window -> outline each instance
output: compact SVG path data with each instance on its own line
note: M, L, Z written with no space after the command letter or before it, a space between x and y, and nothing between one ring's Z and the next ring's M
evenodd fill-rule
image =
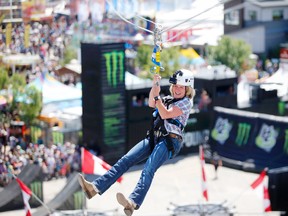
M249 19L252 21L256 21L257 19L257 12L252 10L251 9L248 13Z
M225 24L230 25L239 25L240 21L239 20L239 11L237 10L235 10L230 12L226 14L225 15Z
M272 19L275 20L283 20L283 10L273 10L272 15Z

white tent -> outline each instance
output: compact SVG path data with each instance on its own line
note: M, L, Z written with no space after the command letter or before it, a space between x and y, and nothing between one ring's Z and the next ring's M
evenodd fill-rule
M60 120L64 123L64 127L61 129L68 131L75 130L79 130L82 126L81 127L82 105L82 91L81 89L63 84L54 78L53 76L46 72L29 84L30 86L34 86L42 92L43 107L41 111L41 116L44 116L48 118L56 118Z
M264 81L266 82L264 83L271 83L271 85L266 85L263 87L266 91L267 90L277 89L278 93L278 96L281 97L287 95L288 95L288 70L285 70L283 66L282 68L280 65L280 67L277 72L276 72Z
M71 86L68 86L62 83L57 80L51 75L48 73L42 73L40 77L36 78L36 79L28 85L33 86L34 86L42 92L43 102L43 104L46 104L54 102L65 101L74 100L78 100L82 98L82 90Z

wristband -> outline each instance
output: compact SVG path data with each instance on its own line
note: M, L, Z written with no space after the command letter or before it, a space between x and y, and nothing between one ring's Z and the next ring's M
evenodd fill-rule
M155 96L157 97L154 97L155 102L159 100L160 99L162 98L159 96Z

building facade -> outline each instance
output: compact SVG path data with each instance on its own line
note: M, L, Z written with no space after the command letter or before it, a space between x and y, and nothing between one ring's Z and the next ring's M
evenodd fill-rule
M3 21L3 23L18 22L22 22L22 15L21 0L0 0L0 25Z
M244 0L233 0L224 4L224 34L243 40L250 44L253 52L265 58L279 57L280 44L288 41L288 0L279 1L255 0L256 1Z

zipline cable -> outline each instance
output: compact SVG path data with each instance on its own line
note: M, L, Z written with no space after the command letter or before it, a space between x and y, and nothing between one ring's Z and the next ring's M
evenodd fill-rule
M159 32L160 34L166 32L183 24L198 16L199 16L221 5L230 1L232 0L223 0L211 7L189 18L175 25L164 29ZM124 17L117 11L109 0L105 0L116 14L117 15L124 21L138 28L148 32L154 35L154 32L150 30L137 25L134 23L133 23ZM152 23L156 25L160 25L160 24L151 20L145 18L139 15L135 15L139 18L148 22ZM197 24L199 23L201 22L197 22Z
M172 40L180 35L184 32L190 29L203 22L209 19L209 17L207 18L203 18L205 19L200 20L192 25L182 30L172 37L163 42L164 43L170 42Z
M136 14L137 17L141 19L151 23L155 25L159 25L157 23L153 21L141 16L142 15L138 15Z
M228 0L223 0L209 8L189 18L173 26L167 28L162 31L161 33L167 32L168 31L185 23L196 17L201 15L209 11L210 10L214 9L214 8L219 6L225 3L226 2L230 1L231 0L226 1Z
M121 15L113 6L109 0L106 0L106 1L115 13L124 21L138 28L148 32L154 35L154 46L152 54L151 59L152 62L155 66L150 69L151 74L152 73L159 73L159 72L164 70L164 69L161 64L160 59L161 59L160 54L162 50L162 44L163 46L162 39L162 33L166 32L183 24L198 16L211 10L218 6L223 4L227 2L232 0L225 0L221 1L213 6L191 17L171 27L167 28L164 31L162 25L158 24L154 22L155 26L154 32L151 31L147 29L137 25L136 24L131 22ZM139 18L143 19L152 23L152 21L142 17L138 15ZM181 32L182 33L177 33L179 34L183 33Z
M133 23L121 15L114 7L109 0L105 0L116 14L118 16L124 21L138 28L153 34L153 31L147 29L137 25Z

